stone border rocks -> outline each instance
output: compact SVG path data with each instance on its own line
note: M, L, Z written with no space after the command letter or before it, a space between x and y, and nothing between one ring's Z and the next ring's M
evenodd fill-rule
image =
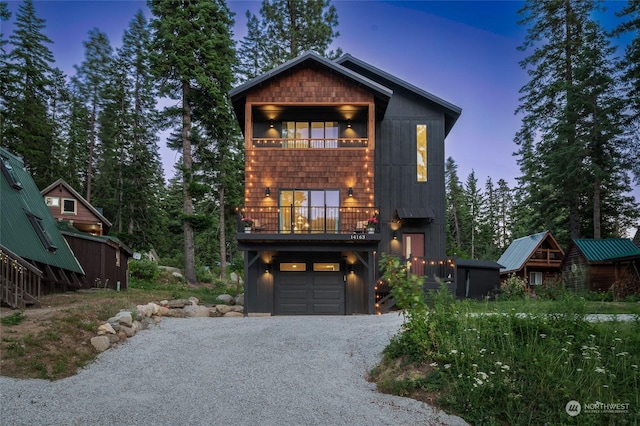
M160 322L162 317L184 318L197 317L242 317L244 309L244 294L234 297L227 294L219 295L216 300L224 303L210 306L200 305L197 297L191 297L184 299L164 300L157 303L151 302L145 305L136 305L136 311L122 310L98 327L97 336L91 338L90 342L98 352L102 352L134 336L139 330L143 330Z

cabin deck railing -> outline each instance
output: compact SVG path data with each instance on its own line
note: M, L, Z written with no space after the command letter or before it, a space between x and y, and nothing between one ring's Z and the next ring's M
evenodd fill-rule
M43 274L40 270L23 259L11 251L4 247L0 246L0 297L2 301L13 308L25 308L28 302L37 302L41 295L41 282Z

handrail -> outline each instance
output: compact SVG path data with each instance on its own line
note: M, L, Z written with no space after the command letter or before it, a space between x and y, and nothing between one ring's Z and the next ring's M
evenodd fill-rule
M0 245L0 299L13 308L22 308L26 307L26 299L37 303L41 290L41 281L43 277L42 271L30 264L7 248Z
M297 149L302 149L317 148L321 149L340 148L364 148L368 147L368 138L300 138L296 139L286 138L252 138L252 144L254 148L274 148Z

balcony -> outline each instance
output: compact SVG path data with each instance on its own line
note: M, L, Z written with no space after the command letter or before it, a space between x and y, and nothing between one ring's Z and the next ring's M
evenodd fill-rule
M265 240L293 241L297 240L304 241L316 240L321 241L368 241L380 239L380 227L379 223L372 227L368 225L368 220L372 217L377 215L377 209L370 207L295 206L291 205L283 207L257 207L249 206L238 216L237 229L238 240L250 240L254 241Z
M254 148L274 148L297 149L306 149L310 148L317 149L359 148L368 148L368 138L307 138L301 139L279 138L252 138L252 144Z
M560 266L563 256L562 252L558 250L546 249L539 249L534 252L527 263L530 266L540 266L556 267Z

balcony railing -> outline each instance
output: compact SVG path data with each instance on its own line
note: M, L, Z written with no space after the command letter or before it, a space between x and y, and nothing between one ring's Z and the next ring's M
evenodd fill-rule
M248 232L278 234L347 234L368 232L368 219L376 215L378 209L370 207L357 207L307 206L303 207L290 205L281 207L268 208L260 207L246 207L238 217L238 232ZM373 228L373 232L379 232L379 223ZM250 218L250 222L241 220Z
M6 248L0 246L0 300L13 308L25 308L28 302L36 304L41 294L41 281L43 274L40 270Z
M368 147L368 138L304 138L300 139L278 138L252 138L253 148L280 148L299 149L316 148L321 149L344 148L364 148Z

